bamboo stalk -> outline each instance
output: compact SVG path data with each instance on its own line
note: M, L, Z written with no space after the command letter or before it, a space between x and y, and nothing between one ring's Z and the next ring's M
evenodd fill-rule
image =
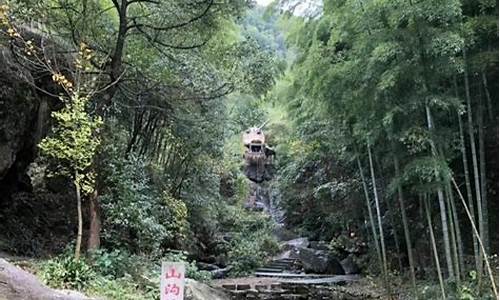
M473 230L474 233L478 239L479 244L487 269L495 297L498 300L499 298L498 291L496 286L495 281L489 261L483 244L480 238L479 237L479 233L473 221L472 217L458 186L454 178L452 176L452 181L457 192L466 211L468 218L471 223Z
M426 217L430 233L432 248L436 265L438 276L439 281L442 295L442 299L444 300L446 299L446 295L444 287L444 283L440 264L439 257L436 244L432 223L428 202L428 200L427 195L424 200L424 202Z

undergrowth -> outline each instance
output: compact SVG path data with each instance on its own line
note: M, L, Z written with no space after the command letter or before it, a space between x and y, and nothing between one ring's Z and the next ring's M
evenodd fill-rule
M161 259L155 260L118 250L109 251L101 250L96 251L79 260L74 260L72 251L68 250L57 256L38 263L37 268L37 274L44 283L53 288L78 290L92 296L104 297L108 299L132 300L139 299L150 300L157 299L160 280L161 261L170 261L185 262L186 268L186 277L199 281L206 282L212 279L210 272L199 270L194 261L188 261L184 252L168 253Z

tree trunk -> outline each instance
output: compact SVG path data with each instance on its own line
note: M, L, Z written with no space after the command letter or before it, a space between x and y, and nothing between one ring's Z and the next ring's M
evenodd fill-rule
M404 271L403 264L401 256L402 250L401 252L401 247L399 241L399 236L396 228L395 223L393 212L390 207L393 205L387 205L387 210L393 231L393 236L395 244L395 246L397 254L398 264L400 272L401 273L405 272Z
M416 290L415 265L414 262L413 253L413 249L411 239L406 211L406 207L402 188L399 183L397 188L398 196L398 200L401 212L404 233L410 270L410 273L413 289ZM394 163L396 180L399 180L401 176L400 173L399 162L398 158L394 155Z
M489 238L489 215L488 211L487 190L486 160L485 155L484 129L483 114L483 107L482 98L480 97L479 107L478 114L478 125L479 147L479 155L480 177L480 183L481 197L483 220L484 223L483 228L483 241L487 255L491 254L490 253Z
M442 273L436 243L434 234L433 229L431 217L429 207L427 196L426 196L424 200L424 202L426 217L429 229L432 247L436 266L437 271L440 285L442 295L442 299L446 299L446 294L444 289L444 285Z
M451 204L452 215L453 217L453 221L455 225L455 231L456 239L458 250L458 259L459 267L457 273L457 278L460 279L460 274L464 274L465 269L464 254L463 243L461 235L460 222L458 215L452 188L450 183L448 183L447 188L449 195L449 200Z
M450 195L448 187L446 187L445 192L447 202L446 204L448 208L447 213L448 211L448 217L450 228L451 243L452 255L454 267L454 272L456 275L457 283L458 281L459 283L460 279L459 273L460 275L459 258L458 249L457 245L456 230L457 223L455 221L453 217L451 202L451 195Z
M369 193L366 181L360 159L357 156L357 162L362 182L364 192L365 196L366 202L369 218L371 228L378 259L380 265L380 269L383 270L383 265L381 252L378 237L377 231L371 207Z
M476 149L474 130L472 115L472 109L470 91L470 87L468 75L467 62L465 50L463 50L462 53L464 60L464 75L465 89L467 110L468 126L468 130L470 142L474 176L474 180L476 195L476 204L478 212L478 219L479 235L482 243L484 244L484 223L482 210L481 195L479 176L479 172ZM483 263L482 256L479 256L478 272L481 276L483 272Z
M461 150L463 167L464 171L464 177L466 188L468 208L471 213L472 218L472 222L475 226L476 223L475 218L475 211L471 185L470 181L469 164L467 155L467 151L465 143L465 137L463 125L462 118L459 112L457 112L460 136L460 146ZM480 260L480 255L479 253L478 242L472 230L472 234L473 248L476 267L477 270L479 270ZM458 89L457 84L455 79L454 83L455 87L455 94L458 99Z
M397 255L398 266L401 274L404 272L403 263L400 253L402 253L401 249L399 236L394 217L395 214L397 214L397 210L392 210L394 204L390 202L390 198L384 196L383 188L379 193L381 205L383 206L385 201L386 212L386 216L389 216L390 227L392 230L392 234ZM385 187L387 186L384 176L380 174L384 174L382 167L382 163L380 161L380 157L373 157L374 163L374 170L376 169L377 174L379 174L379 180L380 186ZM390 262L387 263L390 265Z
M447 266L448 274L450 278L454 278L454 274L450 243L450 240L448 226L447 213L443 191L441 187L438 187L437 191L438 199L440 210L441 221L443 236L443 241L444 245L446 262ZM433 121L429 105L426 103L425 108L426 112L428 129L432 133L434 129ZM433 140L432 136L430 141L432 153L434 157L440 158L439 152Z
M89 236L87 243L88 250L94 250L100 248L100 234L101 228L100 207L98 201L98 192L96 187L92 195L91 195L89 203L89 215L90 219Z
M80 189L80 185L77 179L74 180L76 181L74 182L75 186L76 193L77 207L78 227L76 243L75 250L75 260L79 260L80 256L82 239L82 228L83 224L82 213L81 200ZM78 176L77 172L75 177L76 179Z
M469 210L468 209L464 199L456 182L454 178L452 176L452 181L455 188L459 196L464 207L470 222L471 222L473 233L477 236L479 244L479 247L480 251L484 257L485 262L487 271L488 273L495 299L500 299L498 293L498 291L496 285L496 281L491 268L484 246L481 241L478 230L477 229L473 221L473 219Z
M492 102L488 87L487 79L484 69L481 73L482 77L482 81L484 90L486 96L486 100L488 115L488 119L490 122L494 119L493 116L493 111Z
M381 213L378 195L375 177L371 149L369 143L367 143L368 152L369 158L370 171L371 175L373 192L374 196L378 223L380 238L383 268L383 273L386 280L387 280L388 269L387 266L387 261L385 243L384 235L383 230Z

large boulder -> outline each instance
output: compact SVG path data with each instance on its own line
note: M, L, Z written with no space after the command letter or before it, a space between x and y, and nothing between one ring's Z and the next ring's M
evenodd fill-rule
M279 226L275 226L273 230L273 234L277 237L279 241L286 241L291 240L297 238L297 236L295 233L281 225Z
M191 279L186 279L185 299L188 300L230 300L230 297L225 293L222 290L216 289L205 284Z
M21 269L0 258L0 300L90 300L90 299L79 293L72 291L60 291L49 288L40 282L36 276Z
M327 251L330 250L329 247L328 243L324 241L311 241L309 247L315 249L319 250L323 250Z
M346 274L350 275L351 274L358 274L360 273L360 269L359 267L354 260L353 255L349 255L349 256L342 260L340 263L342 267Z
M306 273L331 274L337 275L341 275L345 274L345 273L341 265L336 258L329 254L328 251L311 249L312 248L300 248L295 251L296 258L298 258L302 264L303 268Z
M301 248L306 248L308 247L310 243L308 239L303 237L299 238L298 238L284 242L282 244L282 250L286 251L289 250L295 250Z

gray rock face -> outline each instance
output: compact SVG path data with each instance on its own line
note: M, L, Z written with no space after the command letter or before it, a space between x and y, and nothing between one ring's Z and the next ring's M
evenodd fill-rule
M329 249L328 244L324 241L311 241L309 247L315 249L319 250L323 250L328 251Z
M349 256L342 260L340 263L342 267L345 272L345 274L358 274L360 273L360 269L359 267L354 260L352 255L349 255Z
M303 238L298 238L284 242L282 245L283 250L293 250L299 248L307 248L309 245L310 244L308 239L301 237Z
M6 65L4 59L0 57L0 87L0 180L3 179L14 164L19 156L23 155L22 151L31 152L33 145L28 145L31 143L25 139L31 135L33 126L33 122L37 115L38 102L28 85L22 82L20 78L11 71Z
M198 282L190 279L186 279L185 299L188 300L230 300L230 298L227 294L222 291L218 289L213 288L203 283Z
M302 264L303 270L307 273L342 275L346 274L338 259L331 255L327 245L325 242L311 242L306 238L298 238L282 243L282 252L274 258L277 259L296 259Z
M5 259L0 259L0 300L90 300L90 299L79 293L71 291L59 291L51 289L43 284L33 275L9 263Z
M327 251L321 250L317 250L309 248L299 248L296 252L296 256L301 262L306 273L331 274L338 275L342 275L346 273L344 271L337 259L330 255Z
M58 101L36 90L29 82L52 92L54 85L48 74L37 79L33 79L30 74L14 63L15 59L11 57L9 49L0 47L0 189L3 190L2 197L5 197L19 188L26 190L25 186L30 187L29 179L26 174L26 169L36 156L38 143L46 134L51 111Z

